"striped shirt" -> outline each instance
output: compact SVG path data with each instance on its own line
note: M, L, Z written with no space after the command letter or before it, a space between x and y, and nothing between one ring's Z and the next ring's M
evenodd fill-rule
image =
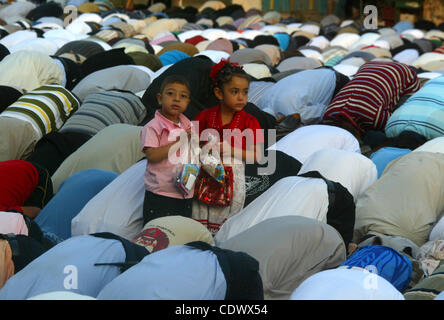
M443 136L444 134L444 76L440 76L427 82L420 90L413 95L400 107L394 112L386 124L385 131L388 137L396 137L403 131L409 130L417 133L423 136L428 140Z
M77 98L70 92L62 86L58 85L45 85L27 93L21 97L14 103L6 108L0 115L1 116L11 117L23 120L31 123L37 134L39 139L45 135L53 131L57 131L78 108L80 104Z
M140 98L134 94L129 92L106 91L92 93L88 95L83 102L78 111L74 114L70 118L60 130L60 132L74 132L87 134L93 136L104 128L113 124L123 123L124 124L137 125L143 120L146 115L146 109Z
M375 62L368 62L361 66L354 78L338 92L327 108L323 118L325 123L337 123L340 119L348 121L355 127L362 132L374 129L379 130L383 130L386 123L393 111L401 96L418 90L420 86L416 73L404 64L396 62Z

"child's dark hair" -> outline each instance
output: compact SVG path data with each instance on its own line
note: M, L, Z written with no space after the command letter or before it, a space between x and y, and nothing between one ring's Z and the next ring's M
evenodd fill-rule
M183 85L187 87L187 88L190 92L191 93L190 85L187 79L184 77L180 75L170 75L165 78L162 83L159 92L162 93L167 85L171 84L172 83L178 83Z
M213 89L217 87L222 89L225 84L231 81L234 76L246 79L249 83L251 81L250 76L236 63L232 63L228 60L221 59L223 60L214 66L212 66L212 70L210 74L212 81Z

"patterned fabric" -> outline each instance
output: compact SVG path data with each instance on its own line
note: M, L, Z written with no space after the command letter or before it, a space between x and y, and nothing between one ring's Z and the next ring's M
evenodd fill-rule
M444 107L442 90L444 85L444 77L442 76L428 81L418 92L413 95L400 107L395 111L388 121L385 130L388 137L393 137L398 136L402 131L411 130L423 136L428 140L444 135L444 117L442 111Z
M128 92L106 91L91 94L86 97L81 106L65 124L60 130L60 132L71 132L84 133L93 136L101 130L106 127L113 124L122 123L134 125L138 125L143 120L146 115L146 109L140 98L133 94Z
M335 97L327 108L324 117L325 122L335 123L342 119L348 121L355 127L362 132L372 129L382 130L393 111L394 106L397 104L401 96L418 90L420 86L417 76L407 65L395 62L368 62L361 67L355 76Z
M421 281L414 287L405 293L404 296L406 300L432 300L444 290L444 260L442 260L437 268L432 274Z
M367 245L359 249L348 259L341 265L350 269L356 267L366 269L371 272L374 272L388 281L401 292L407 287L411 280L412 276L412 264L410 260L395 250L387 246L373 245Z
M31 123L38 135L40 139L46 134L59 129L70 116L74 112L77 110L80 104L76 97L62 86L58 85L45 85L25 94L18 100L7 108L0 116L5 116L20 119Z

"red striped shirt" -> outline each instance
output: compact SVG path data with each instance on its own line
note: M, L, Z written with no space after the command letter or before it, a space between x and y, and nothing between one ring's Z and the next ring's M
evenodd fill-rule
M336 123L340 120L344 120L348 121L355 127L362 132L373 129L379 130L383 130L388 119L392 113L401 96L417 91L420 86L416 73L404 64L396 62L386 62L370 61L361 66L354 78L341 89L331 102L327 108L323 118L324 122L329 123Z

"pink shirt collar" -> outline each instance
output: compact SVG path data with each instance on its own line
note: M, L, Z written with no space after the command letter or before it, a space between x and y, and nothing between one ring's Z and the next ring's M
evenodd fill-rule
M161 128L170 131L174 129L181 128L186 130L190 128L192 124L190 120L185 116L182 114L179 115L180 126L176 123L173 122L165 117L157 110L155 113L155 117L159 122Z

